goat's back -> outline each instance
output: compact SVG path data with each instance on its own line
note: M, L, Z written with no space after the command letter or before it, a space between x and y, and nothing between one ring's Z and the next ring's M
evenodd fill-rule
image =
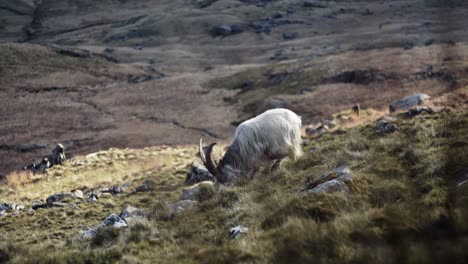
M269 110L251 119L247 120L240 124L236 131L234 143L238 145L241 156L247 163L260 161L260 160L280 158L287 156L293 158L297 158L302 154L301 145L301 118L293 112L287 109L280 109L275 109Z

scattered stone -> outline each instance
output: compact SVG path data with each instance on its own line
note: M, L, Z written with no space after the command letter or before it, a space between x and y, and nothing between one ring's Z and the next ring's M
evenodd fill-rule
M64 199L67 198L71 198L75 199L75 195L73 193L69 192L65 192L63 193L59 193L51 195L48 198L47 196L46 202L49 206L50 205L54 203Z
M313 153L319 150L317 147L311 147L308 151L309 153Z
M213 176L204 166L197 163L192 163L192 164L188 173L185 180L185 184L194 184L205 181L214 181L215 179Z
M125 189L121 186L112 186L114 187L106 188L101 190L101 193L108 193L113 195L120 194L125 192Z
M236 34L240 33L243 31L240 25L222 25L220 26L216 26L212 28L210 32L213 37L225 37Z
M120 214L120 218L126 219L127 218L144 217L148 215L148 213L146 210L140 209L137 208L129 205L126 205Z
M408 112L406 113L409 117L413 117L417 115L419 115L425 112L429 114L435 113L434 112L434 110L432 108L428 107L416 107L416 108L408 110Z
M82 191L80 190L75 190L73 193L74 197L78 199L84 199L84 195Z
M93 228L85 227L84 226L82 234L80 236L81 239L90 239L96 236L97 232L97 230Z
M340 191L349 192L350 190L348 186L343 182L336 179L335 179L328 181L319 185L313 189L309 190L308 193L317 194L324 193L328 193Z
M329 127L327 125L323 124L316 128L315 128L312 126L306 127L306 134L308 135L317 136L322 134L328 131L329 131Z
M148 179L144 181L142 185L138 186L135 191L136 192L146 192L155 190L156 186L156 183L153 181Z
M400 109L408 109L414 106L419 105L426 101L431 99L432 98L428 95L423 93L419 93L408 96L407 96L399 100L392 102L389 107L390 112L394 112Z
M108 53L112 53L114 50L115 49L111 48L108 47L104 49L104 52Z
M346 182L351 181L353 177L349 167L347 166L340 166L333 170L329 171L322 174L314 181L308 184L306 188L307 192L316 194L328 192L344 191L349 192L350 190L346 183Z
M181 200L188 200L201 201L206 200L210 198L215 194L214 183L211 181L203 181L192 186L184 189L182 191Z
M99 199L98 198L97 194L93 193L92 194L91 193L87 199L88 204L89 203L95 202Z
M337 123L335 119L329 119L323 122L324 127L325 125L328 129L332 129L336 127L337 125Z
M237 238L240 234L246 233L248 232L248 228L244 226L236 226L232 228L230 228L229 233L230 238L233 239Z
M396 124L392 123L393 119L386 117L382 117L384 118L379 118L376 122L376 124L377 132L384 133L390 133L395 132L398 128Z
M105 226L110 226L114 228L119 228L126 227L128 226L125 220L115 214L112 214L106 218L103 222L102 225Z
M197 201L189 200L181 200L174 203L169 204L168 207L170 210L172 214L177 214L187 209L191 209L192 208L198 203Z

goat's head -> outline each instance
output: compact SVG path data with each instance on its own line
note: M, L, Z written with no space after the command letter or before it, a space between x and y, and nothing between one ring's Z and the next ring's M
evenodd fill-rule
M216 178L219 183L227 183L234 173L234 170L230 164L225 164L224 159L221 159L216 165L212 158L212 154L213 148L216 143L212 143L205 147L202 146L202 139L200 139L199 150L200 157L204 165L212 175Z

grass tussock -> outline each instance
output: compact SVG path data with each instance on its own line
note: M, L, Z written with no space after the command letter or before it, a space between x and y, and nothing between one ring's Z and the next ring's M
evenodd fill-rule
M90 241L77 240L70 243L44 243L44 234L33 231L31 237L19 239L14 248L6 244L0 246L0 257L14 263L31 262L36 253L46 249L55 254L39 254L36 262L91 263L110 263L114 262L135 263L379 263L462 263L468 258L468 192L465 188L454 188L455 175L468 166L466 158L467 152L468 115L446 111L397 121L399 130L391 134L378 134L373 125L352 128L338 134L326 134L312 141L318 149L310 154L306 146L304 157L294 162L287 162L281 171L250 180L239 180L233 187L223 188L205 198L194 208L173 215L167 208L165 203L176 200L182 189L183 174L178 179L180 187L172 189L157 188L152 192L134 194L118 198L107 197L95 204L85 205L71 216L76 220L70 220L67 213L55 208L24 215L24 224L34 220L39 227L47 226L55 235L57 241L73 234L60 229L68 229L67 221L75 227L86 224L92 219L97 223L110 213L122 209L124 202L151 209L149 216L130 224L129 229L103 229ZM312 195L302 190L324 172L347 163L353 175L352 181L347 183L351 191ZM167 162L172 169L151 177L158 187L183 166ZM18 221L1 222L8 229L0 235L4 239L20 228ZM229 229L238 225L249 227L248 232L234 239L229 237ZM182 159L189 165L192 160L188 152ZM173 156L169 155L167 160L178 160L180 152ZM167 197L159 195L164 190L170 193Z

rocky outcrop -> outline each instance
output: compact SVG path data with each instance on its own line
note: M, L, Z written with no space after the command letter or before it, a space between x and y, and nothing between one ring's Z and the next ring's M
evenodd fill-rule
M305 189L308 193L315 194L327 193L341 191L345 192L349 192L350 190L349 186L346 184L352 180L353 176L348 166L340 166L332 170L322 173L319 177L312 182L308 184L308 185Z
M206 200L212 197L215 193L214 183L210 181L205 181L197 184L193 186L186 188L182 190L181 200L188 200L201 201Z
M392 102L389 106L390 113L391 112L395 112L395 111L408 109L417 105L421 104L426 101L431 99L432 98L428 95L423 93L419 93L408 96L407 96L399 100Z
M213 176L204 166L197 163L192 163L192 164L188 173L185 180L185 184L194 184L205 181L214 181L215 179Z

